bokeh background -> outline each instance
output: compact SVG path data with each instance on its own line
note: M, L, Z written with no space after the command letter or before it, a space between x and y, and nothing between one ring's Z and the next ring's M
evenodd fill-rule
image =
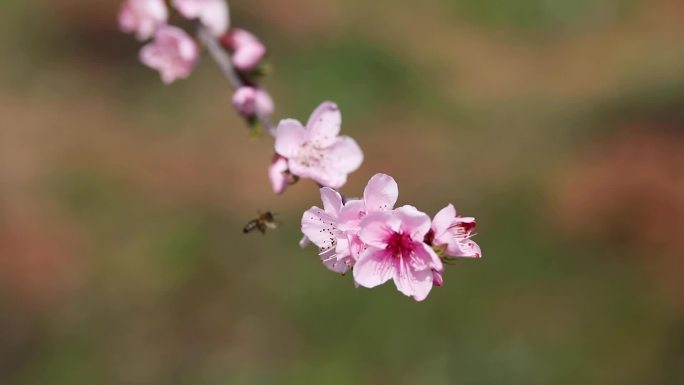
M314 249L298 249L300 212L319 202L316 186L304 180L281 197L272 196L265 172L273 151L270 137L254 142L231 107L229 87L207 56L190 79L166 86L135 58L140 43L116 30L117 1L57 0L1 0L0 5L0 385L176 384L180 385L259 384L684 384L684 4L679 0L287 0L232 1L233 24L254 31L268 44L273 72L266 82L278 104L276 116L303 119L323 100L337 101L344 114L343 132L356 137L367 158L342 191L357 196L371 175L384 171L399 180L401 204L411 203L432 214L451 201L462 214L476 216L484 258L448 268L444 285L421 304L404 297L390 284L374 290L354 289L351 277L338 277L321 267ZM267 235L240 233L243 226L259 209L276 211L283 226Z

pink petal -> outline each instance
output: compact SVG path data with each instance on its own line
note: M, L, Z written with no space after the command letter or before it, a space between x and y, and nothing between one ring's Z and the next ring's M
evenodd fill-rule
M313 243L321 249L321 251L326 251L335 248L338 232L335 225L335 219L323 210L317 207L312 207L312 208L304 212L301 222L301 229L305 236Z
M348 270L350 266L342 260L338 260L335 249L330 249L320 254L321 260L326 267L333 272L341 274L345 274Z
M303 178L308 178L313 180L321 185L336 189L341 187L347 182L347 174L331 167L328 164L314 165L307 163L307 159L304 159L305 164L299 157L292 157L289 161L290 170L293 174Z
M307 124L307 128L310 140L316 143L321 147L326 147L332 145L340 132L341 124L341 114L336 104L332 102L324 102L316 108L310 117Z
M320 185L338 189L342 187L347 182L348 174L336 168L334 162L328 153L308 154L306 148L300 148L297 156L289 157L289 166L292 173L302 178L308 178L313 180Z
M363 153L356 141L348 136L340 136L335 140L333 144L329 149L328 155L334 163L336 169L341 173L348 174L358 169L362 163L364 158Z
M406 205L394 210L395 214L402 224L401 227L402 232L409 233L414 240L422 242L425 236L430 229L431 223L429 216L424 213L419 211L413 206Z
M432 222L432 226L431 227L435 234L435 239L441 237L447 230L451 226L452 222L456 215L456 211L453 205L449 203L449 205L440 210L435 216ZM438 244L445 244L449 241L441 243L435 243Z
M443 286L443 278L442 274L438 271L433 271L433 286L435 286L439 287Z
M394 276L396 269L393 257L386 254L385 250L379 249L369 249L364 252L356 263L353 270L354 279L357 284L369 288L373 288L386 282Z
M199 49L193 39L183 30L179 28L171 26L163 26L156 31L154 40L143 47L140 52L140 60L149 67L158 70L163 81L168 84L178 79L188 77L194 68L199 57Z
M265 117L269 117L273 114L274 110L274 103L271 97L268 92L261 88L257 88L255 98L256 109L257 113Z
M229 11L225 0L173 0L174 7L185 17L189 19L199 19L214 35L219 36L223 34L227 31L229 22Z
M242 86L235 91L233 95L232 100L234 106L241 116L249 118L255 116L256 112L256 105L255 101L256 97L256 88L249 86Z
M348 234L349 246L349 250L352 258L356 261L359 259L363 252L367 249L367 245L362 242L358 235L352 234Z
M249 86L243 86L238 88L233 95L232 102L237 111L245 118L253 118L258 114L262 116L269 117L273 112L273 102L269 94L262 89Z
M337 238L336 254L336 258L340 261L344 262L347 266L351 267L355 264L356 260L353 256L353 244L351 244L348 237L343 237Z
M208 28L212 31L214 35L219 36L223 35L228 30L229 24L229 11L225 0L209 0L199 16L200 21Z
M281 156L275 155L274 159L269 168L269 178L271 182L272 187L275 194L282 194L290 184L290 177L287 173L288 167L287 159Z
M453 257L476 258L481 258L482 256L481 250L478 244L469 239L464 240L459 242L453 242L448 244L446 252L449 256Z
M365 214L365 206L363 200L348 200L340 211L338 217L338 225L341 230L350 232L356 232L358 229L362 218Z
M427 297L432 288L434 277L431 270L416 271L412 269L404 262L398 263L398 268L395 272L394 278L394 282L398 290L404 294L404 295L413 297L417 301L422 301Z
M391 177L385 174L375 174L369 181L364 191L364 199L367 212L386 210L391 210L398 199L398 186L395 180Z
M306 139L306 131L299 121L292 119L285 119L280 121L276 130L275 151L282 156L289 158L293 157L297 152Z
M254 35L247 31L240 29L233 29L229 34L229 38L227 39L228 45L233 49L232 61L234 66L241 71L252 71L261 61L266 53L266 48Z
M444 269L443 263L439 257L431 247L426 244L421 242L418 247L414 250L414 258L413 265L417 270L430 269L441 271ZM417 260L421 262L416 263Z
M303 236L298 243L299 247L303 249L305 248L311 243L309 239L305 236Z
M325 212L330 213L333 217L337 217L343 205L341 196L338 192L331 188L327 187L320 188L321 200L322 200Z
M163 0L127 0L122 5L119 11L119 26L122 31L128 33L134 33L139 40L146 40L153 36L156 30L160 27L166 24L168 17L168 11Z
M399 220L390 212L374 212L366 215L366 216L361 222L359 236L362 241L370 246L373 246L379 248L385 248L387 244L387 240L390 235L399 228L400 224Z

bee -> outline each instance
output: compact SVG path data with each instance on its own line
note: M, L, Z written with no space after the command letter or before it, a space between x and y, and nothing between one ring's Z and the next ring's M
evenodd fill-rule
M275 220L275 214L267 210L265 213L259 212L256 218L251 220L244 226L243 231L244 234L248 234L256 229L263 234L265 234L267 229L273 229L277 228L277 224Z

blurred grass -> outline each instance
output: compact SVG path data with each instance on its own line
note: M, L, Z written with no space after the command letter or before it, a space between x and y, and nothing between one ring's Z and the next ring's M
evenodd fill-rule
M451 0L450 2L458 13L466 19L490 28L505 28L531 35L543 36L549 33L565 32L578 26L594 23L613 22L631 14L640 2L636 0L607 0L603 1L581 0L524 0L512 1L490 0Z

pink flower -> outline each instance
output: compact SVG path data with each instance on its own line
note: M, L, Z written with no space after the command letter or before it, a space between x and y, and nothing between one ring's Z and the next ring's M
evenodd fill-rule
M199 19L201 23L209 29L214 35L219 36L223 35L228 30L229 24L229 10L225 0L173 0L174 7L185 17L189 19Z
M398 196L398 186L393 178L384 174L376 174L369 181L364 191L363 198L343 200L341 195L332 188L324 187L320 189L323 208L313 207L305 212L302 218L303 246L310 241L319 247L321 260L328 269L342 274L353 268L355 285L373 288L392 279L400 292L419 301L425 300L433 286L443 286L443 263L437 252L444 250L447 255L477 257L481 256L479 247L470 240L475 222L474 218L458 217L452 205L448 205L431 220L429 216L412 206L405 206L394 209Z
M271 182L273 190L275 194L281 194L285 191L288 186L294 182L294 177L289 173L286 159L276 154L275 154L272 162L269 168L269 178Z
M359 237L360 222L367 212L384 211L392 209L398 197L398 188L394 178L384 174L376 174L369 181L364 191L364 199L352 199L343 204L340 194L327 187L321 188L321 193L324 209L313 207L305 212L302 218L302 230L306 238L318 246L324 263L330 270L340 273L344 273L355 264L360 255L366 247Z
M263 89L250 86L241 86L234 94L232 100L235 107L242 116L246 118L251 119L257 116L257 114L265 117L269 117L273 114L274 108L274 104L269 94Z
M232 52L232 62L236 69L245 72L251 71L259 65L266 53L266 48L256 36L245 30L241 29L232 29L229 33L225 35L222 41Z
M392 279L400 292L419 301L424 300L431 290L436 279L432 271L442 271L443 266L439 256L423 241L430 228L431 221L429 217L412 206L404 206L391 211L369 213L361 222L360 239L368 246L356 263L353 272L355 281L361 286L372 288L382 284Z
M276 131L275 150L278 154L288 159L288 165L291 173L300 177L309 178L324 186L339 188L346 183L347 175L359 168L363 160L363 154L357 143L352 138L345 136L338 136L341 124L341 115L337 106L331 102L324 102L313 112L305 129L299 121L291 119L282 120L279 124Z
M320 191L323 204L323 210L317 207L313 207L304 213L302 219L302 231L310 241L319 247L320 253L319 254L324 265L332 271L343 274L352 266L354 261L349 253L343 252L338 256L338 242L340 238L345 237L344 233L340 228L340 217L344 207L341 196L338 192L328 187L322 187Z
M158 28L166 24L168 13L166 6L163 0L126 0L122 5L119 11L118 18L120 29L126 33L134 33L139 40L146 40L153 36L153 35Z
M140 60L147 66L159 71L163 82L169 84L180 78L185 78L189 76L197 62L199 57L199 50L195 42L186 32L179 28L171 26L163 26L157 30L153 41L144 46L140 52Z
M430 243L435 246L446 246L445 252L448 256L457 257L481 258L481 253L480 247L470 239L473 236L472 231L476 225L475 218L469 217L461 217L456 215L456 211L453 205L450 204L437 213L432 221L431 232L427 239L432 238Z

